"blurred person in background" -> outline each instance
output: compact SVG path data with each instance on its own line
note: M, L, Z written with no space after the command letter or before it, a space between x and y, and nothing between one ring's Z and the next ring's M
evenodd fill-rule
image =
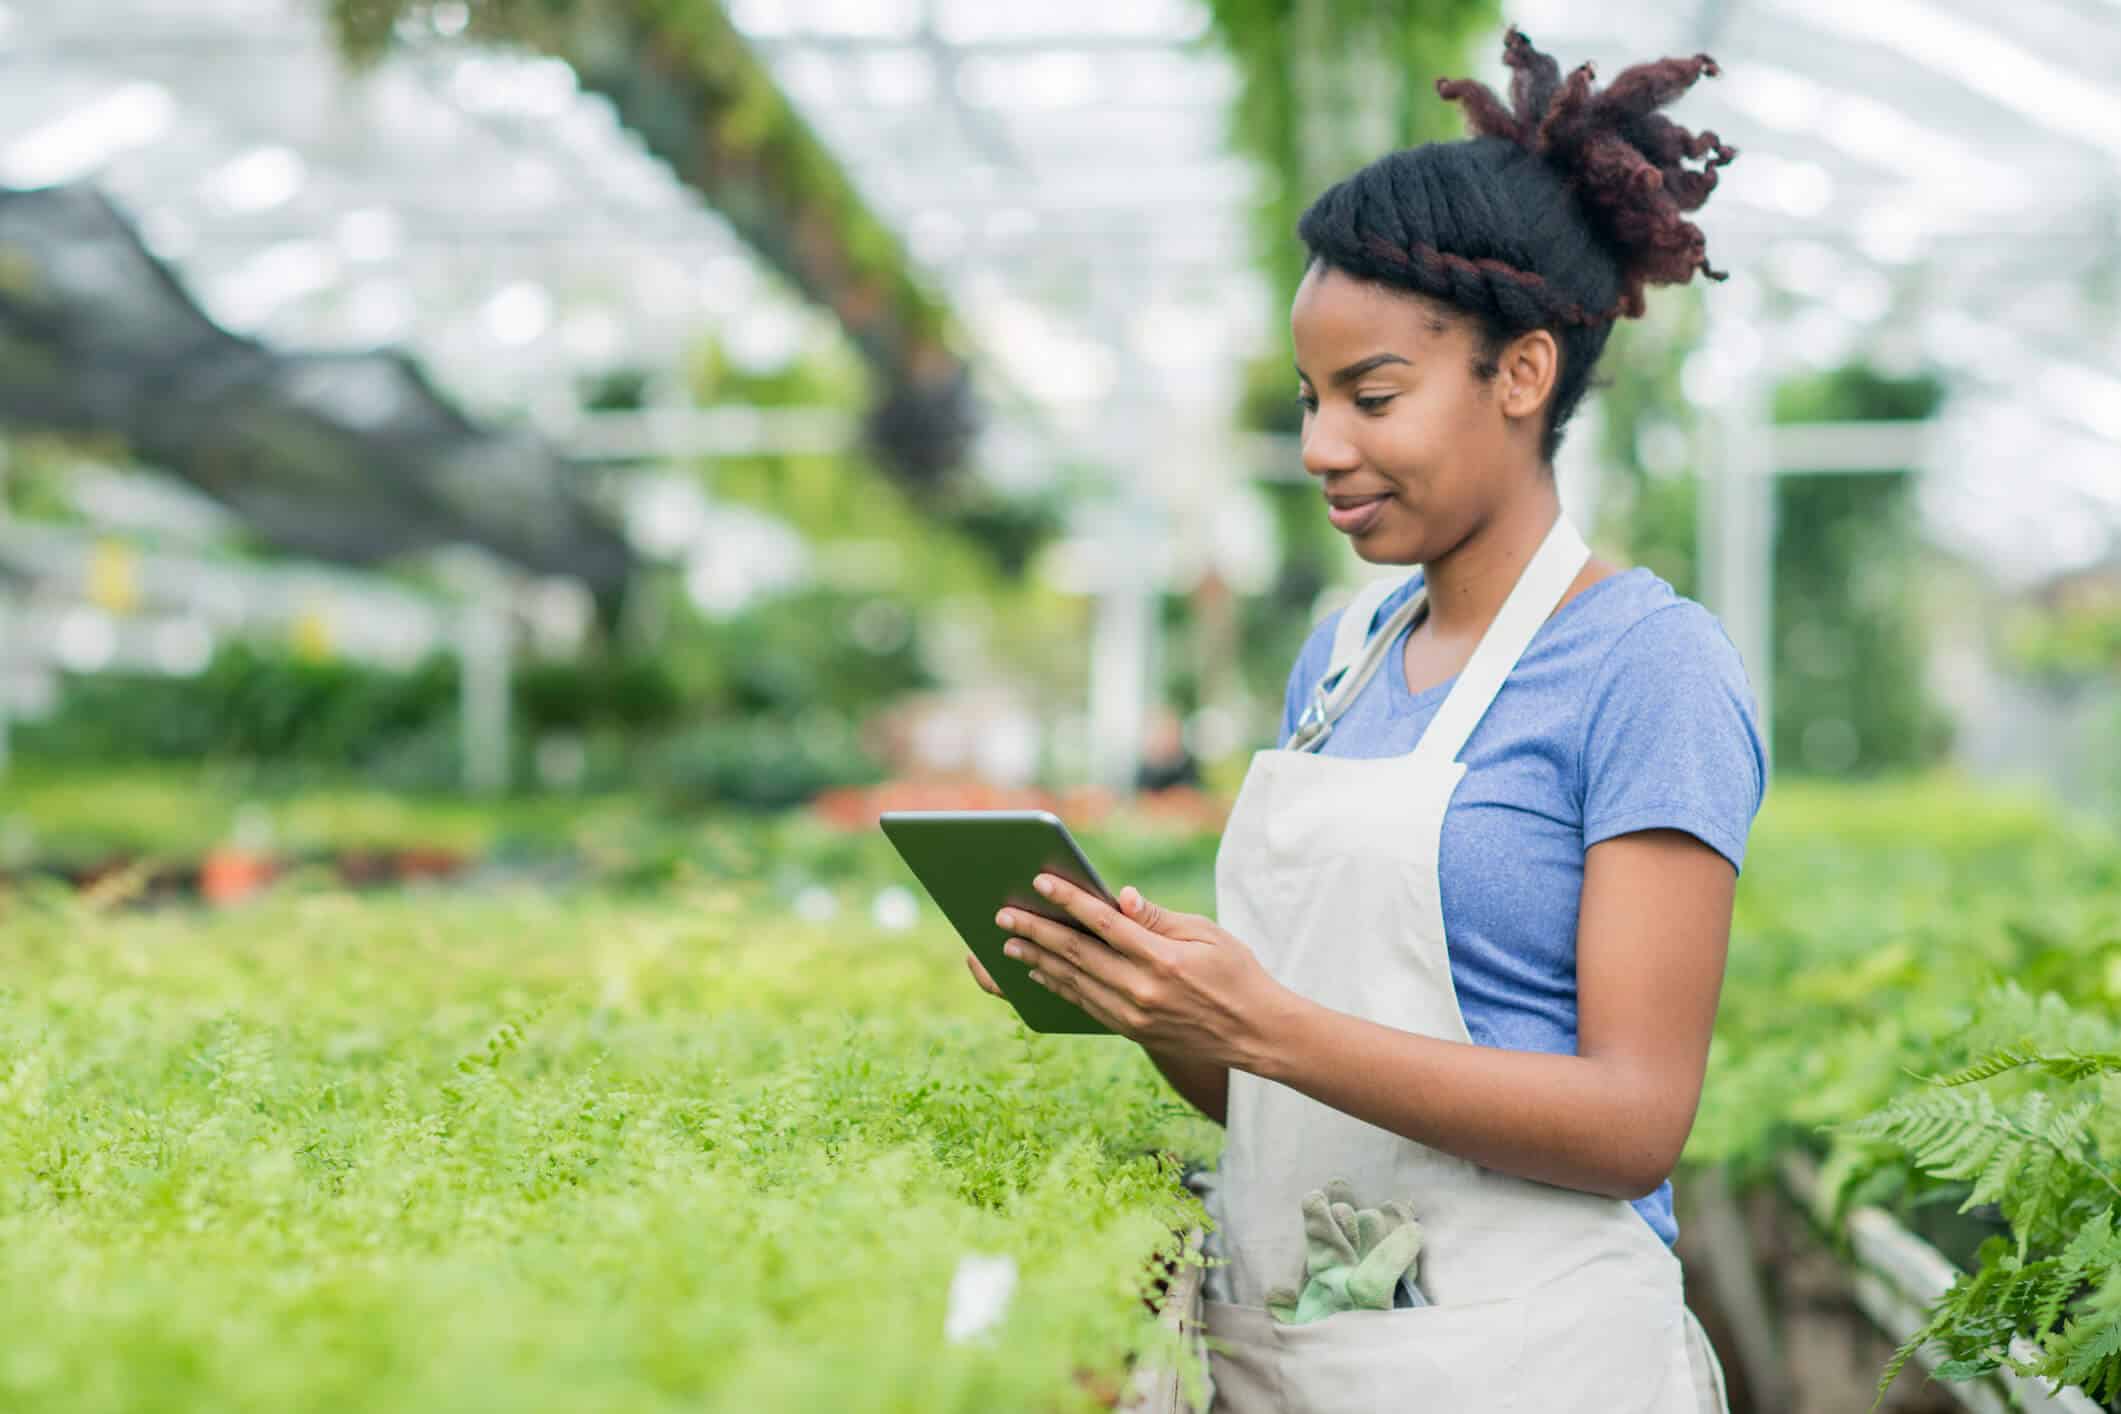
M1307 471L1319 481L1329 518L1368 563L1417 567L1374 583L1315 630L1290 674L1281 747L1257 754L1221 839L1216 921L1161 908L1126 888L1117 912L1058 880L1038 881L1079 926L1004 913L1014 950L1052 988L1143 1046L1179 1091L1228 1132L1209 1207L1218 1222L1206 1309L1217 1410L1575 1410L1590 1414L1688 1414L1725 1408L1721 1372L1682 1296L1669 1179L1694 1121L1724 968L1735 886L1767 773L1755 703L1738 654L1715 617L1650 571L1596 559L1560 508L1553 458L1616 320L1644 313L1644 286L1719 278L1691 221L1736 151L1657 112L1717 67L1706 54L1637 64L1600 91L1588 64L1567 74L1512 28L1508 100L1469 80L1439 81L1439 94L1465 106L1473 137L1391 153L1322 194L1298 227L1312 260L1290 312ZM1422 1229L1412 1274L1427 1305L1344 1311L1299 1325L1278 1308L1318 1267L1317 1194L1339 1179L1359 1206L1404 1205Z
M1137 771L1136 786L1140 791L1153 792L1181 786L1198 788L1202 783L1198 761L1186 743L1182 718L1166 703L1157 706L1150 716L1145 737L1142 759Z

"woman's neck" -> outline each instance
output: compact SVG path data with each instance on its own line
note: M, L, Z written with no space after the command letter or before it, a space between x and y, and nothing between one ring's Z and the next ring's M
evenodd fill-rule
M1550 481L1531 494L1513 498L1513 503L1480 526L1448 554L1423 565L1430 631L1439 638L1479 637L1491 623L1560 515L1559 495Z

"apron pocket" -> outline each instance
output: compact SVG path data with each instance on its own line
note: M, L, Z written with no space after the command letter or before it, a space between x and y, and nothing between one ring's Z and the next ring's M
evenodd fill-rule
M1541 1396L1536 1407L1554 1414L1694 1414L1698 1408L1689 1366L1683 1306L1676 1292L1660 1282L1616 1276L1596 1263L1575 1279L1564 1279L1536 1290L1524 1303L1527 1331L1525 1380Z
M1346 1311L1303 1325L1282 1325L1260 1308L1204 1303L1208 1335L1230 1347L1226 1354L1211 1352L1210 1371L1217 1391L1211 1414L1470 1414L1508 1414L1520 1408L1517 1368L1523 1354L1526 1326L1522 1301L1500 1300L1452 1306Z
M1213 1392L1206 1414L1278 1414L1284 1407L1280 1381L1279 1346L1272 1317L1263 1309L1205 1298L1202 1304L1202 1324L1208 1346L1208 1370Z

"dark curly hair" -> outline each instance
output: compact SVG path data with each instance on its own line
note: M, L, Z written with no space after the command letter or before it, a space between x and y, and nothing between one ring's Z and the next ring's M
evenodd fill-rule
M1700 208L1717 183L1717 169L1739 155L1712 132L1691 133L1656 111L1719 69L1707 54L1637 64L1597 92L1588 62L1563 78L1556 63L1513 26L1506 35L1504 58L1512 73L1508 104L1484 84L1465 79L1438 79L1438 95L1464 105L1472 137L1391 152L1326 191L1303 213L1297 228L1313 262L1365 280L1429 296L1476 319L1482 340L1476 375L1491 380L1509 340L1534 328L1552 329L1561 349L1560 370L1542 441L1541 458L1550 465L1616 319L1643 314L1645 284L1685 284L1697 268L1716 281L1727 276L1708 265L1703 232L1683 215ZM1707 156L1702 170L1688 170L1682 160Z

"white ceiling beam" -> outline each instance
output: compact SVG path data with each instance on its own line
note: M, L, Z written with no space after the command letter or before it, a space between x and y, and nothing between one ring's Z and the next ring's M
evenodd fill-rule
M1199 40L1189 38L1100 34L1086 32L955 41L939 35L935 41L957 54L969 57L1013 57L1036 58L1056 53L1085 52L1107 57L1117 54L1173 55L1190 59L1202 51ZM873 53L896 51L920 45L920 35L868 36L814 31L768 35L745 34L746 41L772 61L789 52L820 51L836 57L859 58Z

